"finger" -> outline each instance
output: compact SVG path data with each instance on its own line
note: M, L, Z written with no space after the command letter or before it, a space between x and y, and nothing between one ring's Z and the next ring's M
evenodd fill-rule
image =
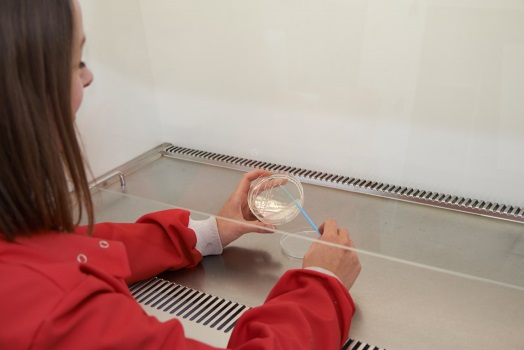
M239 182L235 191L240 193L243 194L243 193L247 194L249 190L252 181L253 181L260 177L269 176L273 173L270 172L265 170L257 169L259 170L254 170L244 174Z
M282 186L286 184L287 184L288 180L284 178L276 178L278 179L273 179L265 182L263 187L260 191L264 191L272 189L276 187Z
M340 228L338 231L338 239L340 243L341 244L352 247L353 245L353 243L350 238L348 231L344 228Z
M347 230L344 230L346 242L346 245L352 248L355 248L355 244L354 242L351 238Z
M347 237L348 241L349 239L349 235L348 231L344 228L339 228L338 231L339 236L343 237Z
M325 221L321 226L323 230L322 232L323 236L328 236L337 235L337 224L335 220L333 219L329 219Z
M245 179L249 182L253 181L260 177L269 176L272 174L270 171L259 169L257 169L244 174Z

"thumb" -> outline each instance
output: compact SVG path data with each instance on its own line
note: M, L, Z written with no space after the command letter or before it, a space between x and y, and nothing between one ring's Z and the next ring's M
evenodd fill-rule
M270 224L267 224L259 222L247 222L250 224L250 228L253 230L252 232L260 233L265 234L269 234L273 233L276 229L276 227Z

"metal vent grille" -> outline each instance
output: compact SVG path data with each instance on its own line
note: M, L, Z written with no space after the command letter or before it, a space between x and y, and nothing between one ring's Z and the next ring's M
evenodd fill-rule
M170 314L174 317L182 318L227 334L231 332L237 321L244 311L249 310L250 307L230 301L196 290L156 277L136 283L129 286L130 292L139 304L149 306ZM343 345L342 350L385 350L385 349L370 345L364 342L348 339Z
M310 170L248 159L170 145L163 150L164 156L221 166L241 170L263 169L275 172L287 172L297 177L303 182L355 192L422 204L485 216L523 223L524 219L524 208L516 206L494 203L476 199L459 197L451 195L394 185L368 180Z
M352 339L348 339L341 349L342 350L385 350L384 348L380 348L376 346L373 346L363 342Z
M249 307L208 294L171 282L156 277L149 280L132 285L129 288L133 296L140 304L149 306L170 314L177 317L182 318L225 333L229 333L233 328L241 313L249 308Z

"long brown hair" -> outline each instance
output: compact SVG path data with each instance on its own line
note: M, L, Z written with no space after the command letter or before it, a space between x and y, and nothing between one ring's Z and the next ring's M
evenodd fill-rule
M85 209L90 227L93 221L93 209L81 150L78 143L71 102L71 89L74 28L73 5L70 0L0 0L0 233L8 240L14 240L17 235L28 235L52 230L57 231L72 232L78 224ZM68 188L68 180L72 182L74 188L73 195ZM73 215L73 202L78 205L77 216Z

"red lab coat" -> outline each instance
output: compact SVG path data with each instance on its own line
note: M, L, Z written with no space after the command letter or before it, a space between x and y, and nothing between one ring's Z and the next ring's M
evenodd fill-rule
M151 277L167 269L177 269L194 266L203 258L195 248L196 236L188 227L189 213L181 210L170 210L146 215L133 224L97 224L92 237L86 236L86 228L79 228L77 234L47 233L19 239L13 244L0 239L0 349L175 349L179 350L208 349L213 347L185 337L181 323L175 319L163 323L145 313L131 295L126 284ZM244 313L233 330L228 349L340 349L349 331L350 321L355 309L349 293L337 279L308 269L287 271L272 290L265 303Z

